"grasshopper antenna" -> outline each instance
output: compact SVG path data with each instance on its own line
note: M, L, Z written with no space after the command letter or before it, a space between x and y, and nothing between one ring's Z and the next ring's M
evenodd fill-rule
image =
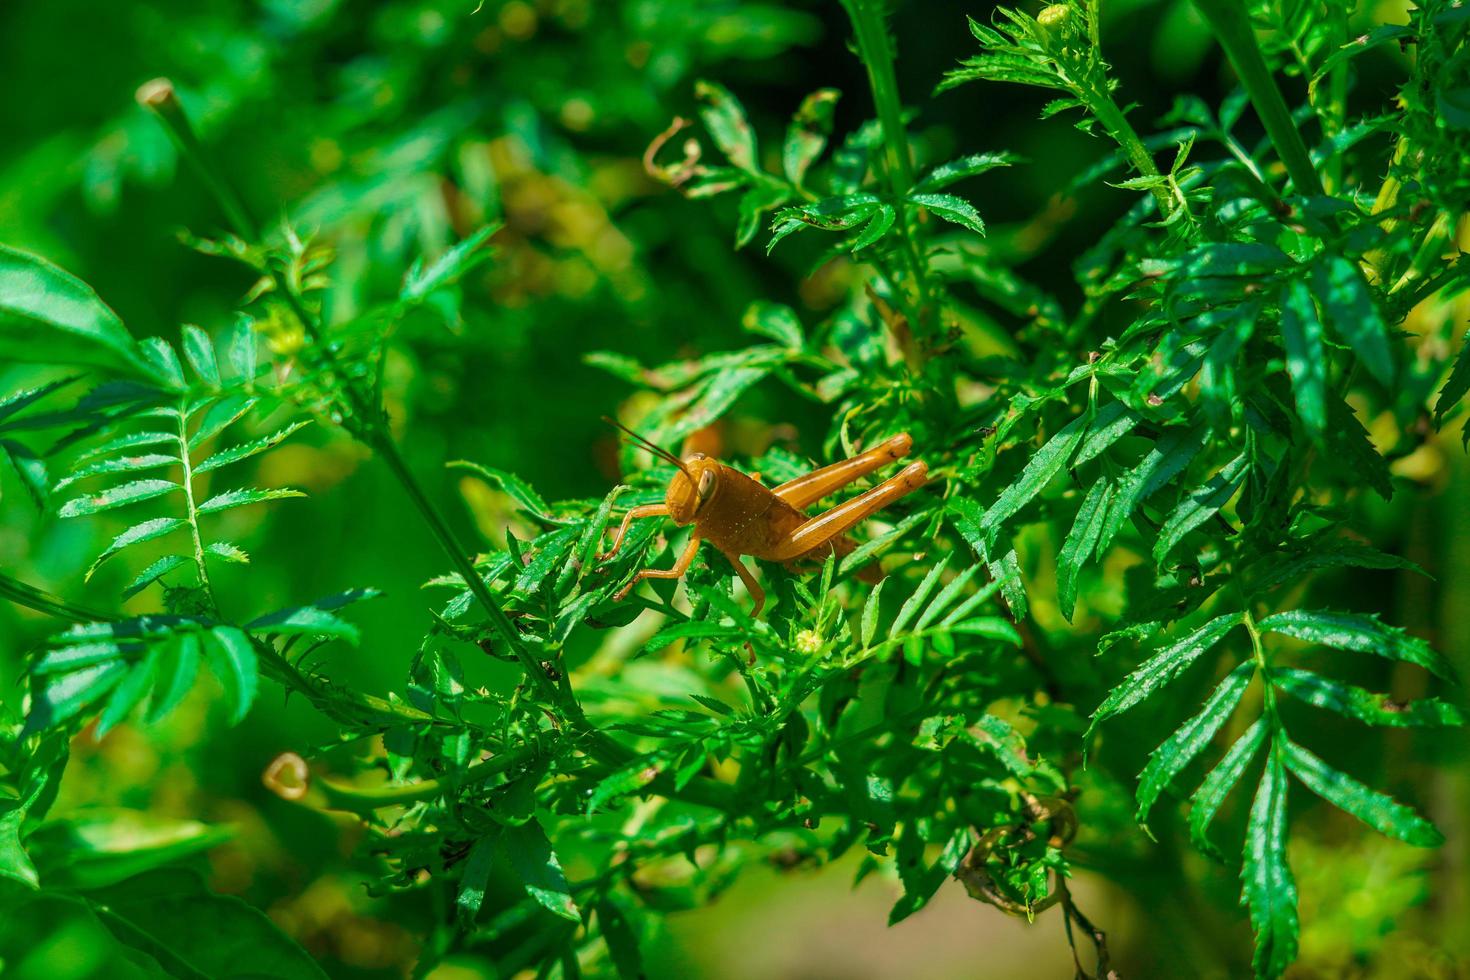
M695 482L693 476L682 460L666 449L649 440L607 415L603 415L601 420L620 430L633 440L633 444L650 452L656 457L671 463L681 471L691 482Z

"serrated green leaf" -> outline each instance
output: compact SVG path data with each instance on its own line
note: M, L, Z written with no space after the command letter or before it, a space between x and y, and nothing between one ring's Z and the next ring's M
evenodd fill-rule
M205 547L205 556L215 558L221 561L237 564L248 564L250 560L248 553L232 543L223 541L217 541L209 544Z
M146 715L147 721L151 724L165 716L178 706L191 689L198 672L201 656L201 643L198 633L190 632L181 635L157 649L157 679Z
M499 834L476 839L462 865L456 901L456 920L461 930L467 930L471 928L483 904L497 847Z
M887 633L889 639L897 638L915 619L926 602L937 586L940 578L947 567L950 555L946 556L929 570L918 587L901 606Z
M933 192L970 177L979 175L1000 167L1010 166L1021 161L1019 156L1007 152L990 152L973 154L950 161L935 168L917 182L914 189L921 193Z
M122 595L125 600L137 594L167 573L187 563L189 559L180 555L165 555L153 562L141 572L124 588Z
M1097 411L1088 427L1086 435L1078 449L1073 466L1080 467L1107 449L1134 428L1141 419L1141 415L1121 402L1110 402Z
M1149 761L1139 777L1136 818L1140 824L1146 824L1149 813L1163 791L1209 743L1234 710L1254 675L1255 663L1247 660L1230 672L1206 701L1200 711L1186 722L1151 754Z
M1097 552L1100 556L1108 549L1117 533L1140 504L1171 481L1184 470L1203 446L1206 436L1205 430L1200 428L1191 430L1173 429L1168 431L1145 456L1136 467L1120 480L1099 538Z
M1249 465L1247 456L1242 454L1229 463L1204 484L1192 491L1182 499L1165 521L1153 550L1155 560L1161 563L1188 533L1215 515L1233 496L1244 479Z
M550 842L539 822L532 820L520 825L506 825L502 832L501 843L511 866L532 898L555 915L573 922L580 922L580 913L571 894L571 890Z
M229 710L229 724L238 724L246 715L255 698L258 688L258 661L256 652L247 635L241 630L231 625L212 629L206 636L204 644L206 659L224 691Z
M1113 492L1113 486L1107 479L1099 479L1089 490L1081 505L1065 540L1057 561L1058 605L1063 616L1070 624L1075 609L1078 575L1082 566L1092 554L1098 540Z
M1126 711L1168 684L1171 680L1216 644L1232 629L1241 623L1243 617L1238 611L1217 616L1152 656L1117 685L1093 714L1087 737L1105 719Z
M232 392L210 402L194 433L188 438L188 445L191 450L196 449L241 418L257 404L259 399L246 393Z
M1287 767L1313 792L1386 836L1420 847L1438 847L1445 839L1435 827L1412 810L1389 797L1365 786L1346 774L1333 768L1304 748L1289 741L1284 744L1284 760Z
M672 623L664 627L643 644L642 654L654 653L665 648L680 640L694 640L716 638L736 638L742 634L737 626L708 621L688 621Z
M891 205L883 204L874 211L855 238L851 242L849 250L855 253L880 241L894 225L896 218L896 211Z
M106 695L128 672L128 666L115 658L76 670L33 680L37 687L21 738L26 737L36 732L55 727L75 716Z
M145 431L123 435L110 440L84 452L78 457L78 461L111 455L118 452L165 445L175 449L180 445L177 433Z
M1249 817L1241 875L1243 883L1242 901L1248 908L1256 940L1253 964L1258 977L1276 978L1296 959L1298 942L1297 889L1288 861L1287 776L1279 748L1274 743L1267 755L1267 762Z
M979 213L972 204L960 197L949 194L921 193L911 193L907 199L910 203L924 208L945 221L962 226L982 236L985 234L985 225Z
M158 650L150 650L139 662L132 666L128 674L117 684L100 716L95 729L95 738L99 741L114 727L126 719L153 687L157 672Z
M1281 612L1267 617L1258 623L1260 631L1278 633L1308 642L1345 650L1374 654L1387 659L1415 664L1443 678L1452 679L1454 672L1450 664L1424 641L1410 635L1400 628L1386 625L1374 616L1335 611L1298 609Z
M253 381L256 373L257 357L257 338L253 319L243 313L237 315L237 319L230 329L224 346L225 357L237 380L248 383Z
M59 491L81 480L94 476L107 474L139 472L162 467L180 465L179 457L153 453L146 453L137 455L104 459L88 465L74 468L67 476L56 483L53 489Z
M782 165L784 174L795 187L801 188L810 167L821 155L826 146L832 130L835 106L840 96L839 90L828 88L816 91L805 97L793 117L787 130L782 152Z
M466 460L455 460L446 464L447 468L469 470L507 494L520 506L533 516L544 519L549 518L551 514L550 505L524 480L510 472Z
M1018 512L1066 466L1091 421L1084 415L1072 420L1048 440L1029 460L1017 479L1009 484L983 516L980 523L981 530L989 534Z
M130 546L152 540L188 526L188 522L180 518L162 517L142 522L118 534L103 552L94 561L85 574L84 580L89 580L104 562Z
M490 251L481 247L501 226L495 223L480 228L447 250L431 264L425 267L422 258L417 260L406 276L399 295L401 302L418 302L436 290L452 284L492 257Z
M1378 311L1361 270L1356 264L1339 255L1326 255L1314 265L1308 275L1309 284L1319 303L1327 323L1350 346L1369 373L1383 385L1390 387L1395 383L1396 369L1392 340L1388 326Z
M304 492L284 488L270 489L248 488L238 488L221 493L211 497L199 505L196 511L200 514L211 514L238 507L279 499L306 497Z
M209 336L198 326L186 324L181 329L182 345L185 357L194 371L205 384L217 389L221 383L221 376L214 346Z
M702 103L700 117L721 150L730 162L740 169L753 174L760 174L757 164L757 146L755 134L748 121L744 108L736 97L725 88L717 83L699 79L695 84L695 95Z
M153 479L142 479L107 488L83 497L73 498L62 505L57 513L64 518L86 516L156 498L181 489L180 485L169 480Z
M1326 402L1326 355L1322 339L1322 325L1307 284L1300 280L1292 280L1286 285L1282 300L1281 326L1286 355L1286 362L1300 419L1310 433L1320 436L1325 429L1327 421Z
M248 458L271 449L295 432L309 424L310 420L298 420L271 434L215 453L193 467L194 474L204 473Z
M1402 702L1304 670L1278 667L1272 670L1272 679L1279 689L1306 703L1370 725L1389 727L1451 727L1464 725L1464 717L1455 705L1433 698Z
M1208 827L1229 793L1239 781L1268 734L1268 726L1264 720L1258 719L1241 735L1207 776L1191 798L1190 823L1191 839L1197 849L1222 861L1224 857L1208 838Z

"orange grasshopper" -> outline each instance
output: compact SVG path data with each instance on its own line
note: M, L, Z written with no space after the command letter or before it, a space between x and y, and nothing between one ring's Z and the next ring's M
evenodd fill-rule
M667 570L643 569L613 597L621 601L644 579L680 579L692 563L701 541L708 540L727 557L755 601L753 615L760 614L766 595L747 566L740 559L742 555L791 564L852 551L853 543L843 535L862 520L925 484L928 468L922 460L910 464L898 474L858 496L817 515L807 516L805 508L852 482L908 454L913 444L909 434L896 435L872 449L770 489L755 479L698 451L682 459L612 420L607 419L645 449L678 468L668 486L664 503L633 507L626 513L609 550L597 558L602 563L616 555L634 519L669 516L678 526L695 525L688 542L674 566Z

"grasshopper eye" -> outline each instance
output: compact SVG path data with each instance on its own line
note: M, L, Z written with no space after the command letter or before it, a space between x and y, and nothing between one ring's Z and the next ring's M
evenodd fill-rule
M710 469L706 469L700 476L697 487L697 493L701 503L707 500L712 494L714 490L716 481L716 475L714 471Z

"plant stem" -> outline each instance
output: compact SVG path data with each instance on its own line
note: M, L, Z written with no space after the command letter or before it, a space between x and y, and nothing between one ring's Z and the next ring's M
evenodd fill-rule
M577 734L588 738L594 754L602 761L616 765L630 757L628 751L589 723L569 687L558 688L525 645L451 530L409 469L387 429L382 413L340 368L341 391L351 411L364 427L365 439L387 465L478 602L485 609L493 629L512 652L530 682L546 704L554 706L560 718ZM252 242L261 241L259 227L238 197L212 166L168 80L159 79L145 84L138 92L138 102L156 114L180 150L205 183L240 236ZM268 261L266 266L278 293L301 325L313 345L333 367L337 367L333 352L324 344L319 323L283 271Z
M911 212L906 199L914 184L914 176L894 65L893 51L877 0L842 0L855 30L859 56L866 68L875 105L884 134L887 173L898 217L897 225L914 285L918 305L916 321L922 329L926 327L933 303L926 273L927 266L920 252L909 218Z
M1242 83L1283 163L1296 191L1301 194L1320 195L1324 193L1320 179L1281 92L1268 68L1241 0L1195 0L1196 5L1210 24Z
M109 616L78 606L48 592L0 572L0 597L18 605L73 623L107 621Z
M178 422L179 455L182 467L181 481L185 496L187 518L194 549L194 558L200 585L208 600L211 611L218 615L218 605L209 579L197 508L192 484L193 474L187 427L187 400L181 400L177 414Z

